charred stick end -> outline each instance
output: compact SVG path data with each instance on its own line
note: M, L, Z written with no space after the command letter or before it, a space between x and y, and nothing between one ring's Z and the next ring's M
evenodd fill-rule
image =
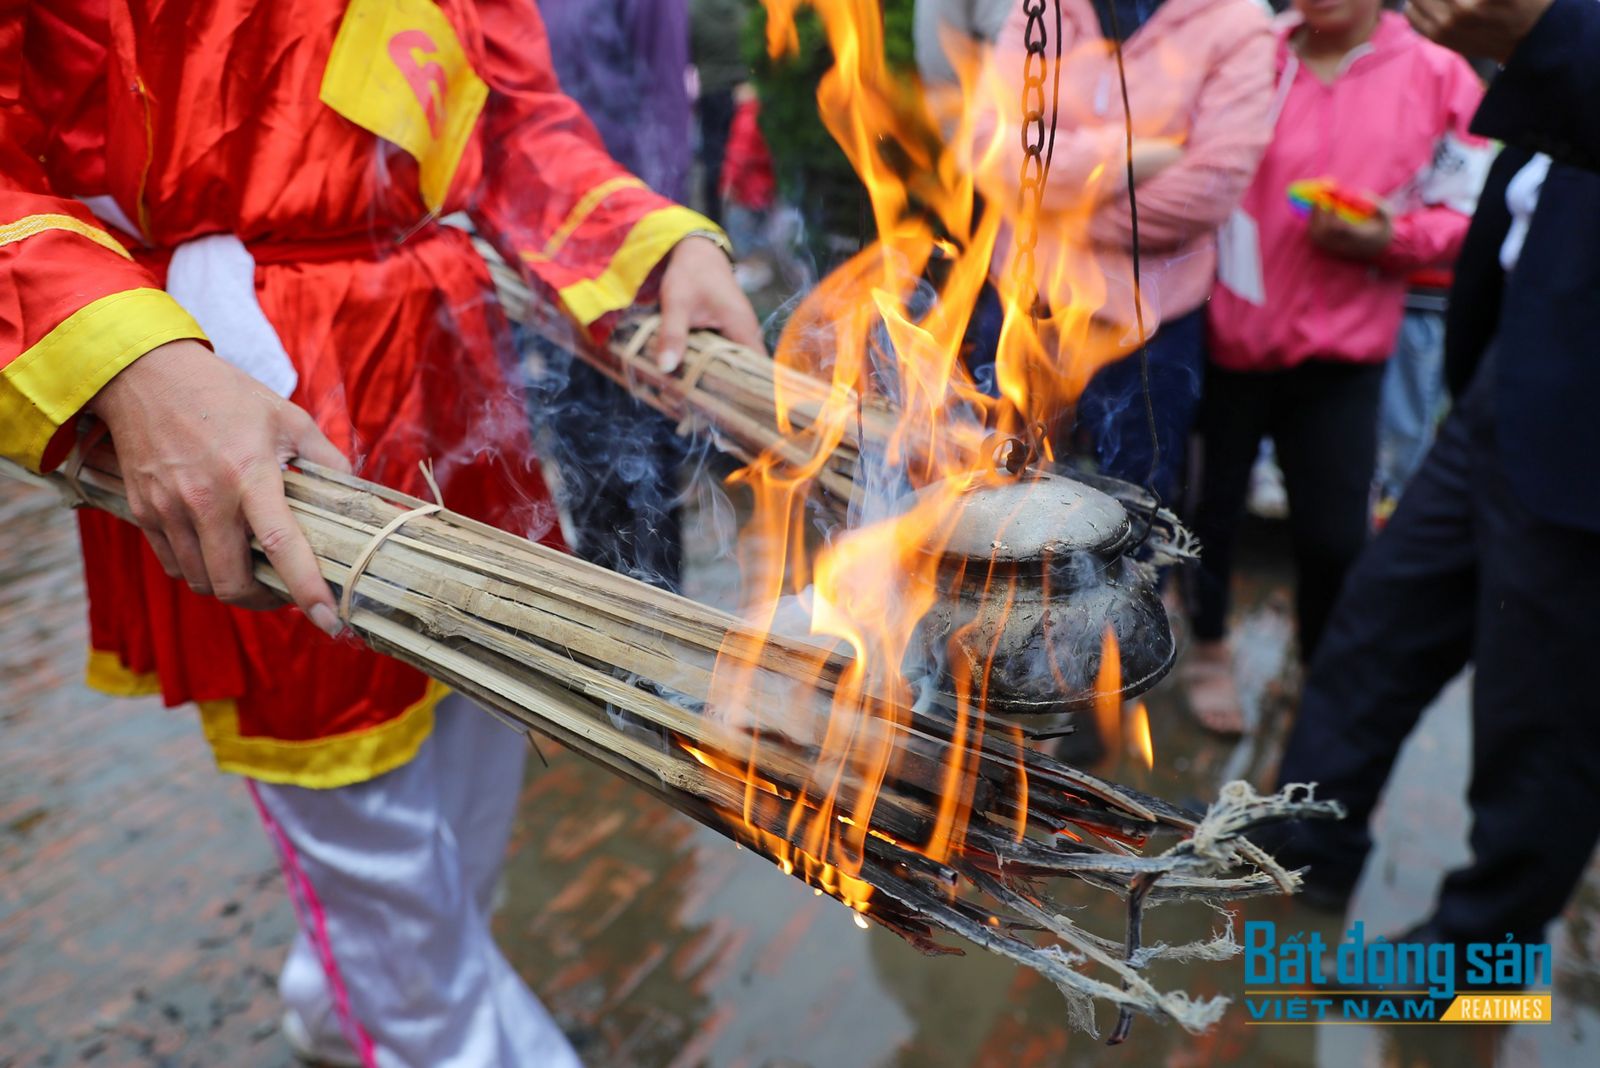
M1133 959L1142 945L1142 913L1145 900L1159 878L1159 873L1146 873L1136 877L1129 889L1126 946L1126 953L1129 965L1133 967ZM1119 1045L1129 1037L1133 1021L1133 1011L1125 1006L1120 1009L1117 1022L1107 1041L1108 1046Z

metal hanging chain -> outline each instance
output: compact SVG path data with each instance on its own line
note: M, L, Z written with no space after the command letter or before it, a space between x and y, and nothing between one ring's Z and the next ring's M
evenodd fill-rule
M1014 228L1014 283L1019 294L1030 294L1029 313L1037 336L1041 305L1037 272L1036 253L1045 186L1053 159L1059 110L1059 93L1062 50L1062 16L1059 0L1051 0L1054 11L1054 63L1050 62L1051 34L1046 22L1046 0L1023 0L1023 9L1027 17L1020 134L1023 157L1018 192L1017 222ZM1033 431L1040 439L1010 451L1010 460L1003 465L1015 475L1043 449L1043 430ZM1050 82L1050 109L1046 112L1046 82Z
M1041 302L1038 293L1036 252L1044 191L1053 157L1059 111L1059 83L1062 60L1062 16L1059 0L1052 0L1055 26L1053 63L1049 63L1050 35L1046 22L1046 0L1022 0L1026 23L1020 138L1023 155L1018 196L1018 220L1014 229L1015 283L1020 293L1033 293L1030 315L1037 330ZM1120 25L1115 0L1105 0L1125 118L1125 164L1132 244L1131 252L1141 389L1153 457L1143 486L1161 503L1155 484L1161 461L1161 446L1151 390L1148 338L1142 299L1142 255L1132 153L1134 137ZM1044 96L1048 72L1051 85L1051 104L1047 119Z
M1018 217L1014 238L1016 244L1014 268L1018 285L1030 287L1034 296L1029 312L1037 318L1038 288L1035 254L1045 184L1053 157L1059 96L1060 40L1060 6L1056 0L1056 56L1053 100L1046 124L1045 95L1050 37L1045 20L1046 0L1025 0L1022 5L1027 18L1024 40L1026 51L1023 73L1021 143L1023 154L1018 196Z

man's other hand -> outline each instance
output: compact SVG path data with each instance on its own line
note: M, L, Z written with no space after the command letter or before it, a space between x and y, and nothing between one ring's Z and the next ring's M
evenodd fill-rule
M1469 58L1485 57L1504 63L1551 5L1554 0L1409 0L1405 11L1412 25L1426 37Z
M281 602L253 577L248 538L254 533L300 609L321 629L333 636L340 631L334 598L286 501L280 465L297 456L348 472L348 461L324 436L306 412L279 397L192 339L164 344L135 361L109 382L87 406L110 430L133 515L168 575L186 582L192 590L240 607L272 608Z
M737 283L726 254L714 241L693 235L681 241L670 253L660 287L661 326L656 351L657 367L669 374L682 364L690 329L710 329L737 343L759 351L765 351L760 325L749 301Z

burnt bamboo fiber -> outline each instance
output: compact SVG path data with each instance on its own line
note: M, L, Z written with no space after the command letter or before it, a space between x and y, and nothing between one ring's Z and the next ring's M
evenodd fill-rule
M771 848L741 824L746 785L718 768L746 766L776 789L749 808L751 824L784 839L792 797L816 797L811 744L765 728L756 734L704 713L718 651L743 657L751 669L750 719L761 722L764 703L825 718L831 686L847 662L803 642L749 635L739 619L360 479L302 464L285 472L286 495L327 579L348 603L348 624L361 641L461 690L519 731L536 731L588 757L689 816L771 858ZM1241 783L1230 784L1203 819L1074 768L992 732L959 736L951 720L927 713L899 722L868 707L859 736L889 739L898 755L874 810L858 877L874 888L867 915L928 952L953 952L937 938L953 934L1035 969L1064 991L1076 1025L1092 1031L1096 998L1129 1012L1161 1016L1197 1032L1219 1018L1225 999L1196 1000L1151 986L1141 968L1157 957L1216 959L1238 951L1228 930L1207 942L1181 946L1138 946L1140 906L1176 898L1220 902L1254 894L1292 891L1299 881L1239 835L1252 825L1291 814L1328 814L1334 808L1299 793L1260 798ZM0 473L56 489L68 506L89 506L130 518L114 456L102 448L61 474L40 477L0 460ZM960 788L974 799L963 845L941 863L917 850L945 784L943 764L954 746L967 753ZM1075 883L1123 896L1129 903L1129 937L1113 939L1090 933L1063 914L1050 895ZM282 595L284 586L255 545L256 576ZM1018 779L1027 775L1027 812L1018 812ZM695 759L686 745L717 759L712 767ZM354 592L344 588L356 567L362 567Z

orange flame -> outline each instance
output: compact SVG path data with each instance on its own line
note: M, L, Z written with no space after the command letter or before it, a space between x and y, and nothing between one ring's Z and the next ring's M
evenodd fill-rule
M1119 646L1114 632L1108 624L1103 634L1101 659L1095 685L1096 728L1109 756L1115 756L1117 740L1126 737L1128 753L1140 758L1146 769L1153 768L1153 746L1146 707L1142 702L1136 702L1130 712L1120 697L1123 685Z
M1129 725L1130 747L1135 755L1139 756L1147 770L1153 769L1154 753L1147 710L1143 702L1137 702L1134 706Z
M1123 687L1120 660L1120 648L1115 634L1109 623L1103 633L1101 658L1095 684L1095 702L1096 722L1100 738L1108 751L1114 751L1115 741L1121 737L1122 702L1121 695Z
M1099 265L1085 240L1060 244L1079 252L1040 257L1038 277L1020 278L1007 234L1023 223L1083 238L1105 168L1091 168L1083 190L1055 190L1042 210L1018 200L1014 166L1021 135L1020 93L1001 71L1022 65L967 52L957 57L960 79L956 106L940 106L886 64L879 0L766 0L768 49L776 59L799 49L796 17L805 5L817 11L835 61L817 89L820 114L868 192L878 239L823 280L794 313L774 356L776 363L828 381L827 396L798 390L780 373L774 407L786 440L732 477L753 496L752 518L738 543L747 633L729 638L716 660L709 714L748 733L749 749L736 756L693 752L710 769L743 784L742 831L748 842L816 886L864 912L871 889L860 877L872 835L872 811L901 758L895 744L923 693L905 670L919 654L919 625L940 598L939 560L961 517L968 492L1003 481L986 446L993 433L1032 437L1035 426L1049 426L1104 362L1123 353L1127 340L1095 320L1107 292ZM934 783L929 836L914 847L939 860L961 849L971 815L994 650L969 627L953 634L947 652L952 744ZM849 440L919 492L896 501L862 500L850 526L816 547L806 511L816 475L835 450ZM997 287L1004 311L995 363L999 400L982 393L963 364L960 350L984 285ZM790 635L789 655L815 678L798 693L761 667L765 641L777 628L785 599L808 607L806 635ZM762 770L762 752L771 735L812 754L801 790L780 790ZM1101 725L1120 728L1120 666L1114 637L1108 632L1100 669ZM987 602L1009 612L1017 581L992 571L982 590ZM1016 768L1016 836L1026 836L1029 783ZM885 367L893 368L893 403L865 417ZM1036 320L1039 293L1049 294L1049 311ZM937 300L924 299L934 278Z

